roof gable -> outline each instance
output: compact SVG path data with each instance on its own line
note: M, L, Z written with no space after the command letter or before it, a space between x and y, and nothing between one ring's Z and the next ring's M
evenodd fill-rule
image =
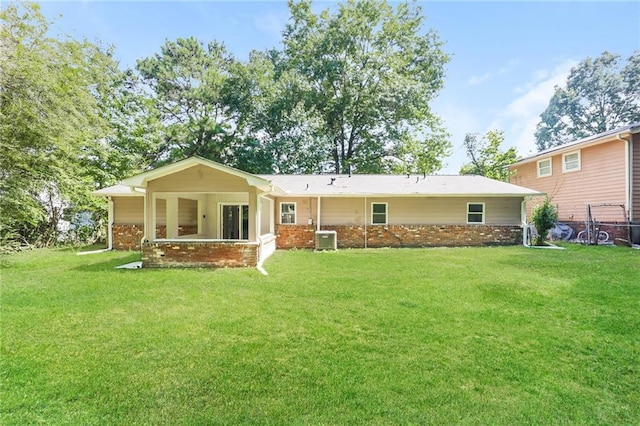
M149 181L150 181L176 173L198 165L201 165L234 176L245 179L248 185L258 187L265 189L271 187L271 182L261 177L209 160L195 156L154 169L125 179L121 182L123 185L135 187L146 187Z
M633 124L621 127L605 132L584 138L562 145L553 147L529 156L519 160L515 163L511 164L510 167L539 160L543 158L560 154L594 145L616 141L619 141L618 136L625 136L640 133L640 123L635 123Z

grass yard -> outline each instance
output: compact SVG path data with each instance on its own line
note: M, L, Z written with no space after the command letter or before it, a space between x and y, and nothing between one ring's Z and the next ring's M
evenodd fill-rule
M77 257L73 251L39 251L1 258L1 308L0 423L7 424L319 424L640 424L640 251L617 247L587 247L568 245L566 251L500 248L341 250L332 254L301 251L278 252L265 264L269 277L252 270L115 270L114 266L140 259L138 254L116 252Z

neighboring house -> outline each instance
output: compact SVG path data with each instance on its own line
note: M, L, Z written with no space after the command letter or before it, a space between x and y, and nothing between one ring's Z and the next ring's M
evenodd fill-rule
M95 191L96 195L106 196L109 200L109 247L116 249L141 249L144 267L189 266L256 266L278 248L315 248L317 238L327 237L327 232L334 231L338 247L406 247L504 245L521 243L525 196L541 195L537 191L477 176L369 175L254 175L198 157L192 157L124 180L120 185Z
M640 222L640 122L549 149L523 159L509 167L512 172L511 183L534 189L547 194L558 209L559 221L570 224L577 230L584 229L587 218L587 208L590 204L592 215L596 221L608 223L605 228L612 235L627 238L627 231L625 213L632 222ZM636 240L640 237L634 226L632 239Z

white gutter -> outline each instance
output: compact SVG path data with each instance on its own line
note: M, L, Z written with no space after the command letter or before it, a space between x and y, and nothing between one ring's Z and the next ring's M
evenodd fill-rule
M521 204L521 221L523 229L523 244L525 247L529 247L529 242L527 238L528 236L528 225L526 221L526 201L524 198Z
M140 240L140 244L141 252L145 240L147 236L147 232L149 232L147 225L147 203L148 203L146 190L145 192L143 206L143 226L144 226L142 239ZM155 231L154 229L154 233L155 235ZM136 188L133 189L136 190ZM155 198L155 193L154 196Z
M111 196L107 196L108 204L108 223L107 248L103 249L82 252L78 252L77 255L83 255L103 253L112 250L113 244L113 228L114 208L114 204Z
M616 134L616 139L625 142L625 204L627 211L628 217L631 217L632 211L631 200L632 202L632 174L633 172L631 162L631 156L630 152L632 144L630 143L631 135L628 136L629 139L623 138L620 133Z

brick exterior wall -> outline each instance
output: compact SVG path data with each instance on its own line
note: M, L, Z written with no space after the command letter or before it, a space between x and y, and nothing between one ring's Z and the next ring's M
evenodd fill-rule
M179 242L145 243L142 248L142 263L144 268L189 267L205 267L209 268L224 267L256 267L258 259L258 244L243 242Z
M197 225L179 225L178 230L178 236L190 235L197 234ZM166 225L156 225L156 238L162 239L166 238Z
M625 223L617 222L609 222L614 225L601 225L599 230L606 231L609 235L609 241L613 241L617 238L627 240L628 238L628 229ZM584 222L571 222L563 221L562 223L572 227L574 229L575 233L573 237L575 239L578 232L585 230L586 227Z
M140 242L144 234L144 226L141 224L112 224L113 242L112 246L114 250L140 250Z
M141 250L140 242L144 234L144 228L143 224L115 224L112 226L113 234L113 250ZM181 225L179 228L179 236L195 234L197 233L197 225ZM156 238L166 238L166 225L156 225Z
M495 245L516 245L522 243L522 227L511 225L389 225L387 226L368 226L366 230L367 234L367 247L418 247L441 246L472 246ZM315 248L315 227L303 225L276 225L277 249L304 248ZM364 239L364 226L323 226L321 230L332 230L337 232L337 244L339 248L361 248L365 246Z

